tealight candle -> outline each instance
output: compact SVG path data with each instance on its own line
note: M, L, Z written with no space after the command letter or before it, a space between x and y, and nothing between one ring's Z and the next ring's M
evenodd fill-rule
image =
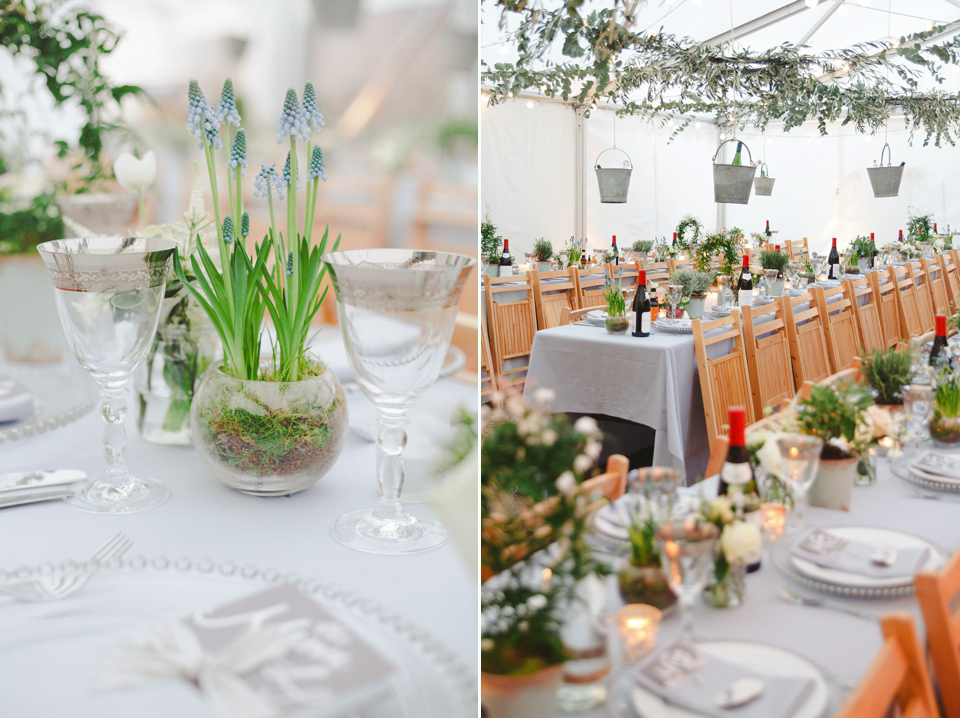
M786 524L786 518L788 510L786 505L779 503L761 503L760 508L763 537L769 543L775 543L783 536Z
M877 454L878 457L886 457L891 450L895 449L896 445L896 441L891 437L887 436L882 438L878 441Z
M641 604L629 604L620 609L616 614L617 629L621 639L624 663L634 662L644 657L654 648L658 629L662 614L660 610L652 606Z

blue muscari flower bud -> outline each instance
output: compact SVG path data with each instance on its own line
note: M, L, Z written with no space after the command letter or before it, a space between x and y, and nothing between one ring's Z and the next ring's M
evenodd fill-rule
M268 202L268 194L272 191L276 192L280 200L285 200L284 185L275 168L275 163L268 167L263 164L261 170L257 175L254 181L254 197L260 197L263 203Z
M289 250L287 259L286 276L292 276L293 272L293 252Z
M309 137L309 130L306 119L300 108L295 90L289 89L285 98L283 110L277 130L277 144L281 143L283 138L288 135L305 142Z
M222 141L218 134L220 123L204 96L196 80L191 80L188 92L188 112L187 127L190 134L201 140L198 147L203 148L204 132L208 142L218 151L222 146Z
M241 222L241 236L245 238L249 236L250 228L250 222L249 213L245 210L242 215Z
M224 83L219 103L216 114L217 119L222 123L228 123L233 124L236 128L240 126L241 120L236 107L232 80L228 77Z
M248 163L246 157L246 151L245 130L239 129L234 140L231 150L230 158L226 163L227 168L235 169L239 165L243 168L248 168Z
M224 241L229 244L233 241L234 226L232 216L228 215L223 220L222 234L223 232Z
M302 108L303 114L309 126L314 129L319 130L324 124L323 116L319 111L317 106L314 88L311 82L308 82L305 87L302 104Z
M290 187L291 181L291 156L289 151L288 151L282 174L282 182L285 187ZM300 189L300 179L298 175L297 184L297 189Z
M328 177L324 167L323 155L319 146L314 146L310 160L307 176L308 181L313 180L318 178L322 178L324 182L328 182Z

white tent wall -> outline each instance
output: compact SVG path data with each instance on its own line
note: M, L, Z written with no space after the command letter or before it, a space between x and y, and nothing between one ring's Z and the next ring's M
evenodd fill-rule
M493 106L481 105L481 214L495 224L500 235L510 239L513 256L522 258L523 252L531 251L535 238L549 238L556 250L575 233L576 169L576 114L570 106L537 102L531 110L523 99Z

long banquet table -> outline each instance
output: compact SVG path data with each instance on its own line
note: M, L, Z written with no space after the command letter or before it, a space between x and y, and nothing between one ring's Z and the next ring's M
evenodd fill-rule
M329 529L338 516L348 511L375 506L378 496L375 468L375 445L349 430L343 452L331 471L313 487L290 498L259 498L230 490L210 475L192 449L148 444L139 437L133 412L126 422L129 439L127 458L131 471L163 480L172 489L172 498L160 508L130 515L97 515L75 511L57 500L0 511L0 570L84 558L118 530L126 533L136 541L128 556L202 559L275 569L326 582L373 601L438 639L473 677L478 666L477 580L451 541L434 551L410 556L382 556L350 550L333 539ZM0 472L44 468L77 468L95 476L104 466L101 444L103 422L94 410L80 420L54 431L0 446ZM58 694L63 679L44 665L21 666L15 652L0 656L0 715L23 717L56 715L46 707ZM55 603L19 604L0 597L0 634L16 625L23 633L25 617L45 610L44 618L27 625L27 636L57 630L57 617L78 609L77 597L96 589L95 578L79 593ZM194 690L185 694L150 686L139 692L136 716L215 715ZM351 377L337 327L324 330L314 349L345 383ZM440 380L426 395L476 411L477 386L450 378ZM90 718L125 714L91 692L71 707L70 716ZM359 416L372 415L360 391L347 391L348 410ZM83 663L99 667L108 656L80 656ZM430 514L425 503L414 508ZM127 404L137 404L131 393Z
M800 586L785 577L766 560L760 570L747 576L744 603L736 608L714 608L697 599L694 632L700 640L727 639L765 643L793 652L816 664L834 681L836 704L859 681L881 646L881 635L878 623L833 608L800 606L780 598L780 589L785 585L795 594L816 598L867 612L877 617L897 610L912 613L922 642L924 633L923 621L915 597L888 599L857 599L828 596ZM811 507L807 512L807 524L820 527L843 526L867 526L899 531L920 537L936 545L948 556L960 548L960 495L943 494L941 499L919 498L932 492L918 491L894 475L884 458L879 465L876 485L854 488L849 513ZM679 615L676 611L661 622L656 646L664 646L679 635ZM705 495L716 495L717 478L712 477L686 491L697 491ZM612 577L610 582L611 612L623 605ZM582 715L589 718L613 715L610 705ZM611 646L616 654L617 638L611 634Z

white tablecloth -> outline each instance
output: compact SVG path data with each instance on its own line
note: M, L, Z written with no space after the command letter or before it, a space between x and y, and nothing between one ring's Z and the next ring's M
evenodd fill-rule
M129 555L205 558L279 570L322 580L373 600L437 637L474 676L478 665L477 608L478 579L467 569L455 546L449 543L431 552L409 556L382 556L358 552L342 546L331 537L330 528L337 516L352 510L373 507L378 499L374 445L349 430L343 452L331 472L309 489L290 498L258 498L230 490L206 472L193 449L149 444L139 438L133 408L137 404L132 393L127 396L132 411L126 423L129 439L127 458L131 472L163 480L172 490L172 499L161 507L137 514L117 516L80 513L57 501L0 510L0 567L7 569L84 558L117 531L124 531L136 541ZM105 468L101 445L103 424L96 410L75 423L47 434L0 446L0 472L44 468L77 468L95 476ZM342 379L350 377L338 329L325 329L316 350ZM477 387L444 378L427 395L476 409ZM2 705L15 696L25 706L22 686L0 674L0 715L8 715ZM172 713L149 698L156 693L147 689L139 718L168 718ZM369 414L365 397L359 391L347 393L349 410ZM44 665L30 666L39 683L57 691L57 676L43 676ZM3 620L15 620L18 606L1 597ZM17 713L17 718L52 715L43 710L43 694L37 694L35 714ZM97 718L81 703L70 715ZM82 659L103 662L107 656L89 656ZM68 612L70 598L58 603ZM423 504L413 508L430 513Z
M656 430L653 464L684 470L691 481L705 469L709 448L692 335L665 334L653 330L647 338L634 338L629 331L623 335L608 334L604 327L574 324L536 332L524 394L541 386L556 391L553 409L560 412L602 414L642 424Z

